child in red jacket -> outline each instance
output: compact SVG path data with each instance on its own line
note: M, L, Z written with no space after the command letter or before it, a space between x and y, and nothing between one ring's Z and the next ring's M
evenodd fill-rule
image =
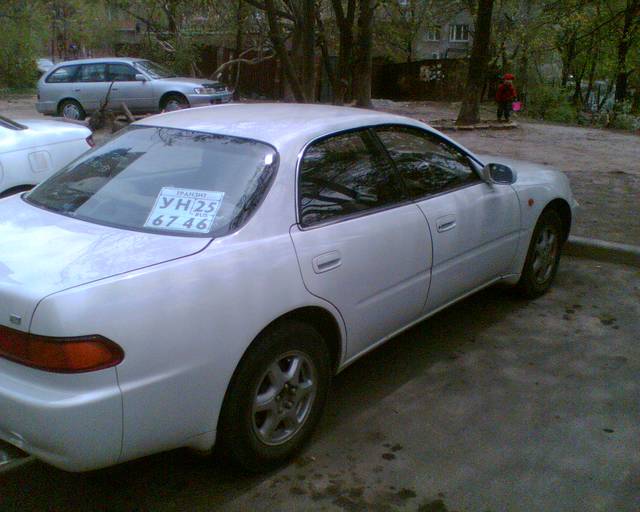
M517 94L512 82L515 78L514 75L508 73L503 76L503 81L499 86L496 93L496 99L498 106L497 113L497 117L499 121L504 117L506 121L509 121L513 102L516 98Z

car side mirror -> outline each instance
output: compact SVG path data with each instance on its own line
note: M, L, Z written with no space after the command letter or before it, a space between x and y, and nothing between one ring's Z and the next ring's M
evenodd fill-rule
M135 80L138 81L145 82L147 81L146 77L142 74L136 74L135 76Z
M485 182L492 184L514 184L517 178L517 173L509 166L497 163L489 163L481 170L482 177Z

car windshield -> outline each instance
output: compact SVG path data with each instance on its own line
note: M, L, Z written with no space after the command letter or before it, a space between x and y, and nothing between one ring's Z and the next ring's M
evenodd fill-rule
M151 61L145 60L135 62L134 64L137 69L146 73L152 78L156 79L176 77L176 74L172 72L163 66Z
M0 115L0 127L13 130L23 130L27 129L27 126L21 124L6 117Z
M129 128L121 135L102 146L90 151L39 185L24 198L27 202L45 209L90 222L128 229L172 235L215 237L224 235L241 226L257 207L267 190L277 169L278 155L275 149L264 143L248 139L184 130L155 127L136 126Z

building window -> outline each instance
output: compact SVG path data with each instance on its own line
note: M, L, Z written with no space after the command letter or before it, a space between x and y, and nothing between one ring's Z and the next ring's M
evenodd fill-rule
M441 32L440 27L433 27L435 28L428 29L426 33L426 40L429 41L439 41L441 37L439 32Z
M455 42L469 42L469 24L456 24L449 26L449 37L450 41Z

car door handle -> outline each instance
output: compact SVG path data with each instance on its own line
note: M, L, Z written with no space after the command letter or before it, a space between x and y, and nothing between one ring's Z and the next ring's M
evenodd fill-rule
M315 273L319 274L336 268L341 265L341 254L337 251L331 251L315 257L312 261L312 265Z
M437 232L445 232L455 228L456 224L456 215L447 215L437 219L436 222Z
M76 88L75 90L74 88L74 92L81 92L81 89L80 88Z

